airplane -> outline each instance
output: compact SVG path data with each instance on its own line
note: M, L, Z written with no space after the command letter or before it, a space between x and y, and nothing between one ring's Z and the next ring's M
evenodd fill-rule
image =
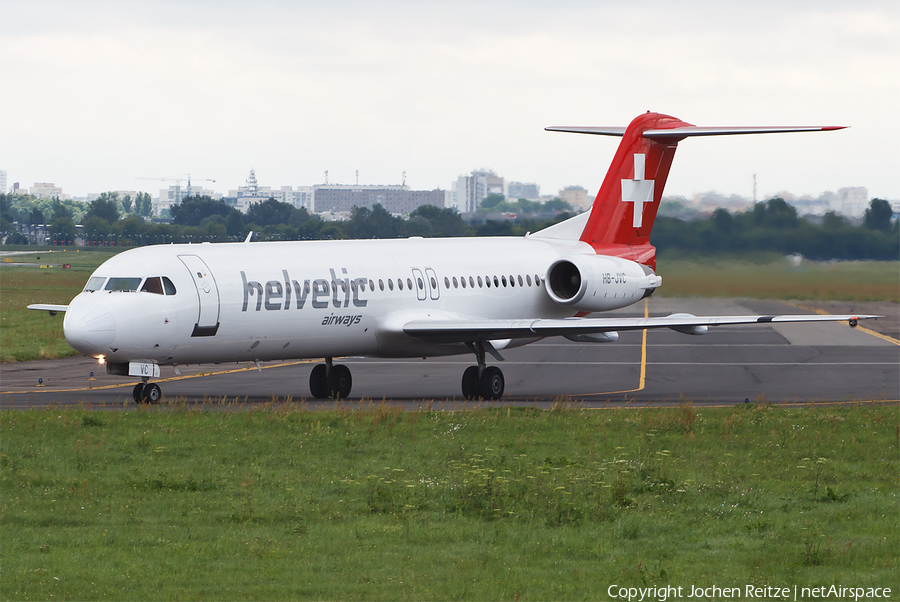
M33 304L28 308L64 313L64 337L76 350L105 364L108 374L142 379L132 390L135 402L159 402L163 392L151 379L160 377L160 367L225 362L259 362L324 357L309 375L309 391L313 398L347 399L352 389L351 370L333 359L345 356L404 358L473 354L476 363L463 371L460 391L465 399L500 400L506 383L501 369L486 362L488 356L502 362L501 351L558 335L577 342L606 343L617 341L619 332L664 327L689 335L704 335L710 326L788 322L847 321L852 327L869 315L696 316L682 313L657 317L591 317L595 313L627 307L653 294L663 281L656 271L656 250L649 239L678 142L689 137L840 130L844 126L774 127L698 127L667 115L648 112L637 117L626 127L549 127L545 130L622 137L591 210L524 237L508 237L270 242L244 242L157 245L131 249L108 259L92 273L83 291L67 305Z

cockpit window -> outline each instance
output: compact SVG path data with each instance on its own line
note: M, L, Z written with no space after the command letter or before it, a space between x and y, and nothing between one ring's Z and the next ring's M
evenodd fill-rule
M169 278L164 276L162 279L166 295L176 295L176 289L173 283Z
M91 277L88 282L84 289L84 291L92 292L98 290L102 290L103 285L106 279L105 277Z
M105 286L105 290L110 291L136 291L141 282L142 278L128 277L111 277Z
M148 277L140 291L145 292L161 295L163 295L163 289L160 277Z

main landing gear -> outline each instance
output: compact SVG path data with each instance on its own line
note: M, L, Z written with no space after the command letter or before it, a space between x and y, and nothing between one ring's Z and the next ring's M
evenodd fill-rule
M149 378L143 378L141 383L138 383L133 390L133 398L136 403L149 403L154 404L158 403L161 398L162 394L161 388L156 383L149 383Z
M312 397L319 399L343 399L349 396L352 386L352 377L349 368L344 365L333 365L332 357L327 357L324 364L317 364L313 369L310 375L310 390Z
M470 400L481 398L487 400L498 400L502 397L505 387L505 381L502 371L496 366L485 367L485 346L491 344L478 341L468 346L474 351L478 365L468 367L464 372L462 379L462 394L465 399ZM493 355L499 358L499 354L491 347L489 347Z

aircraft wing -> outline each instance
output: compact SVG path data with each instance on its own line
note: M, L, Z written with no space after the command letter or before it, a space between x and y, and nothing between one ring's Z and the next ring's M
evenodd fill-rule
M588 335L612 332L658 328L669 328L688 334L703 334L709 326L796 322L846 321L853 327L860 319L872 319L880 317L872 315L801 315L745 316L695 316L688 314L674 314L666 317L604 318L583 318L504 320L430 319L413 320L403 325L403 331L410 336L434 343L453 343L539 337Z
M68 308L68 305L46 304L32 304L27 306L27 309L35 310L50 311L52 316L57 312L66 312Z

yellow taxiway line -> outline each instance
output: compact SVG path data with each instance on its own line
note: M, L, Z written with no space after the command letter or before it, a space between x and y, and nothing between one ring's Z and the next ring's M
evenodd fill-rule
M2 395L33 393L78 392L132 387L137 383L131 382L118 384L106 385L91 387L84 387L64 389L43 387L38 389L14 391L3 391ZM211 372L202 372L197 374L187 375L182 375L161 379L153 379L155 383L169 382L203 377L207 377L248 371L257 370L256 366L247 366L247 367ZM261 366L261 369L266 369L292 366L319 361L316 359L309 359L305 360L301 360Z
M872 330L859 325L855 327L855 329L893 344L900 346L900 340L894 338ZM820 315L833 315L823 310L789 302L786 303L795 307L816 313Z

